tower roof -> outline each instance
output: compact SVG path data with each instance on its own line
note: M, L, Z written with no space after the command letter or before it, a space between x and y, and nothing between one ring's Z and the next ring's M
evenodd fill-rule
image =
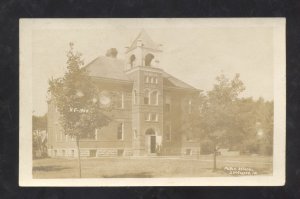
M136 48L138 44L138 41L142 41L141 42L144 48L150 48L148 49L159 50L160 52L159 46L160 48L160 45L154 42L144 29L143 28L131 45L127 50L127 52L128 52Z

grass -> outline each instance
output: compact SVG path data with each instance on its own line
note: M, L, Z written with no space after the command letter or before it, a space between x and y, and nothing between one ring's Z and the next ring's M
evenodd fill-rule
M258 156L254 157L250 156L226 157L222 156L217 156L217 164L218 170L215 172L212 171L213 159L211 155L209 156L200 156L199 159L175 158L93 158L86 158L81 160L82 168L82 178L139 178L162 177L188 177L231 176L224 169L224 167L246 168L250 168L256 171L260 175L272 175L272 157L262 157ZM78 178L78 166L77 159L46 158L48 159L39 159L33 160L33 178Z

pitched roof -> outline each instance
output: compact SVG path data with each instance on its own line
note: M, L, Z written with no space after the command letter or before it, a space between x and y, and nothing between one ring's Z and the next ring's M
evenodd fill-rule
M85 68L89 73L90 76L96 77L100 77L115 80L120 80L131 81L124 71L124 61L116 58L113 58L104 56L100 56L95 59L85 66ZM171 87L189 89L197 89L180 80L162 70L163 74L164 82L164 86Z
M85 66L86 70L88 71L90 76L100 77L112 79L123 80L130 80L124 72L123 73L124 67L124 61L116 58L108 57L104 56L100 56L95 59Z
M136 48L137 46L138 41L140 40L142 43L144 48L149 48L155 50L159 50L160 45L155 43L147 33L144 29L142 29L138 36L136 38L131 45L127 50L127 52L132 50Z
M193 89L197 90L197 89L184 82L169 74L165 72L163 72L164 84L164 86L172 87L176 87L189 89Z

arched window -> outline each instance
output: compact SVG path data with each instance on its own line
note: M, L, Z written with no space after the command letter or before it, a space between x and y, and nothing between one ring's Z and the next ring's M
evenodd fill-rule
M144 92L144 104L148 105L149 103L150 105L150 98L149 100L150 96L149 98L150 94L149 90L146 89Z
M151 104L156 105L158 105L158 91L154 91L151 93L151 97L150 100Z
M154 55L150 53L146 55L145 58L145 66L151 66L151 63L154 57Z
M136 58L134 54L130 56L130 60L129 61L131 68L133 68L135 64L135 60Z
M155 135L155 131L151 128L150 128L146 130L145 135Z

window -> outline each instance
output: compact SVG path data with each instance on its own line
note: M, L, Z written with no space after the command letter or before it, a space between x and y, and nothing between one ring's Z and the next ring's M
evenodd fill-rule
M121 95L121 108L124 109L124 92L122 92Z
M95 140L98 140L98 129L95 129Z
M151 104L156 105L158 105L158 91L153 91L151 94L151 99L150 100Z
M71 150L71 156L74 157L75 155L75 150Z
M145 113L145 121L150 121L151 114L149 113Z
M149 94L150 94L148 90L145 90L144 95L144 104L147 105L149 104Z
M133 132L134 139L137 139L138 135L136 134L138 134L136 129L134 129Z
M117 156L123 156L124 152L124 149L117 149Z
M145 113L145 121L158 121L158 114L156 113Z
M192 101L190 99L188 102L189 106L188 109L188 113L191 114L192 112Z
M145 83L149 83L149 76L145 76Z
M90 157L96 157L96 152L98 152L94 149L93 149L91 150L90 151Z
M170 112L171 110L171 98L168 96L166 96L165 103L165 110L166 112Z
M156 113L152 113L151 116L151 121L158 121L158 117Z
M137 104L137 93L135 89L133 92L133 103L136 104Z
M154 58L154 55L150 53L146 55L145 58L145 66L151 66L151 63Z
M155 78L155 84L158 84L158 78Z
M166 141L170 141L171 139L171 125L169 124L167 124L166 127L165 137Z
M190 149L186 149L186 155L192 155L192 150Z
M151 77L151 82L153 85L154 81L154 77Z
M186 135L186 140L189 142L193 141L193 136L189 134Z
M123 140L123 131L124 125L125 124L121 123L118 125L117 132L117 139L119 140Z
M135 59L136 59L135 55L131 55L130 58L130 60L129 60L131 68L133 68L135 65Z
M120 109L124 108L124 93L123 92L121 93L117 92L119 93L116 93L115 100L114 99L115 103L114 103L116 108L122 108Z

